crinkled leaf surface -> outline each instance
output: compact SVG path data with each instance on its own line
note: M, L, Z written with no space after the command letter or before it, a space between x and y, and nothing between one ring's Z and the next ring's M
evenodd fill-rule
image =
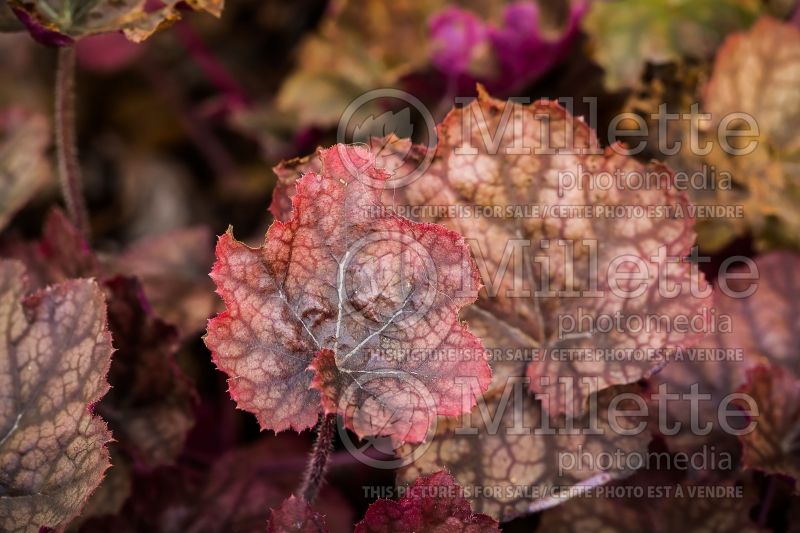
M451 472L468 493L474 509L503 521L554 506L592 487L634 473L627 466L626 457L646 452L650 436L641 421L619 416L612 421L607 411L609 394L627 393L633 395L633 389L610 389L598 399L597 419L591 420L588 415L567 425L564 420L549 420L539 401L526 392L522 380L509 379L503 390L493 390L482 398L470 414L459 419L441 420L432 443L414 462L400 471L398 478L399 482L409 482L421 476L444 469ZM592 456L605 455L618 458L601 468L591 460L583 464L582 454ZM590 426L599 429L599 434L588 434ZM411 444L401 454L414 454ZM630 431L630 435L618 434L618 428ZM635 410L635 406L622 403L622 408ZM558 488L570 489L562 495Z
M594 58L606 71L605 82L608 89L615 90L635 86L643 73L646 63L660 64L681 61L684 57L702 59L709 58L728 33L747 27L754 20L761 8L759 2L751 0L609 0L592 2L583 26L589 36Z
M41 288L77 277L99 276L108 301L108 323L117 349L108 378L113 388L97 406L97 410L109 424L115 435L115 446L120 446L140 464L151 466L167 463L175 459L193 422L194 387L177 365L176 355L179 345L179 336L175 327L163 321L154 314L139 282L134 277L108 277L104 267L63 212L54 209L46 218L40 241L31 243L12 240L0 248L3 254L24 261L34 287Z
M9 0L9 4L35 37L41 37L44 33L59 34L69 39L78 39L85 36L102 33L122 31L130 41L140 42L146 39L162 26L180 18L178 5L184 2L177 0L161 0L153 7L149 6L147 0ZM203 10L220 17L225 0L189 0L184 3L197 10ZM56 44L51 35L47 41ZM60 40L57 44L63 44Z
M105 470L111 465L105 445L112 437L104 422L92 414L92 407L108 390L106 374L110 365L112 346L106 323L103 293L93 280L72 280L26 297L23 266L17 261L2 261L0 265L0 329L3 341L0 345L0 513L0 529L7 531L38 531L40 527L63 528L78 513L88 497L101 481Z
M328 529L324 517L314 511L304 500L292 495L278 507L272 510L267 530L268 533L327 533Z
M482 514L473 514L470 504L463 496L463 491L454 478L446 472L441 471L417 479L399 501L385 500L378 500L370 506L363 520L356 525L356 533L386 533L412 531L427 531L439 533L492 533L499 532L499 524L489 516Z
M0 111L0 231L4 228L13 214L29 200L50 176L50 167L46 158L46 151L49 145L50 128L47 121L43 116L18 109Z
M510 348L531 363L527 368L533 392L551 394L551 411L581 413L590 393L615 385L637 382L662 366L672 351L696 343L699 334L677 328L636 328L652 315L674 323L704 315L708 297L705 280L688 262L678 260L688 255L695 239L688 198L672 185L672 171L657 163L644 165L611 149L599 150L595 132L555 103L540 101L528 106L497 101L481 91L477 100L450 113L438 127L439 144L429 169L421 166L427 155L425 148L392 138L376 143L375 163L392 174L383 202L422 221L440 223L464 236L475 258L485 287L468 315L487 323L482 329L505 334L492 342L495 375L517 374L517 364L505 355ZM271 209L277 218L286 219L296 177L321 165L318 158L295 159L276 168L280 181ZM558 210L577 206L621 208L640 206L645 216L568 216ZM616 181L612 188L604 184L610 175L632 176L638 174L659 177L658 185L636 186L636 181ZM629 268L618 262L627 257L637 262L644 278L632 282ZM580 174L581 186L559 188L561 173ZM602 328L598 317L621 317L621 327ZM559 378L573 379L574 391L567 399L563 387L555 386ZM477 216L478 209L500 209L504 216ZM650 205L671 210L672 215L648 215ZM580 356L612 349L614 357L601 358ZM561 325L572 318L579 327L574 331L561 331ZM597 319L590 332L580 315ZM667 294L658 286L677 287L677 293ZM570 247L575 260L567 261ZM692 281L697 289L690 293Z
M212 276L228 310L211 320L205 340L218 367L228 374L231 394L240 407L256 414L262 428L300 430L314 426L321 412L342 412L347 425L359 435L390 435L400 441L421 441L434 417L460 415L490 383L490 372L481 342L456 318L460 308L475 301L480 279L462 238L441 226L417 223L381 212L380 193L389 175L372 167L368 152L341 145L321 152L322 170L298 180L291 220L277 221L268 229L264 246L254 250L235 240L230 231L220 238ZM479 390L467 390L456 382L459 376L476 377Z
M573 454L582 445L591 457L604 452L641 453L649 439L647 431L628 436L612 430L596 436L573 436L507 431L523 419L529 429L550 420L550 424L588 423L581 415L598 391L638 381L662 367L675 351L692 345L700 335L671 328L644 332L623 326L604 331L580 329L571 336L560 330L560 317L620 315L640 320L651 314L671 320L705 315L705 280L683 259L695 241L687 197L672 186L672 173L660 164L643 165L612 149L596 151L597 139L589 127L552 102L537 102L530 106L502 103L481 92L477 101L451 112L437 129L439 143L429 168L419 166L427 157L426 148L391 138L372 143L374 162L392 174L383 202L422 221L440 223L462 234L471 247L485 285L476 304L462 311L462 316L492 354L493 383L483 402L461 421L441 421L430 448L400 475L403 481L447 467L464 486L498 486L512 489L498 498L487 492L474 499L476 510L506 519L562 502L566 496L551 497L553 486L577 486L578 491L631 473L624 465L616 465L607 472L583 468L561 474L555 470L560 454ZM321 168L318 156L289 161L276 168L280 185L271 210L278 219L289 217L294 184L301 174ZM643 261L649 273L643 294L615 296L608 287L619 280L610 264L626 254ZM669 207L676 216L606 217L559 216L555 209L573 206L637 206ZM602 173L647 173L661 176L658 187L601 186ZM516 415L502 407L509 382L539 394L544 404L528 395L516 396ZM558 189L560 172L581 173L581 187ZM579 247L585 241L596 245L596 271L590 270L587 250ZM502 208L505 216L478 216L467 214L479 208ZM613 358L592 359L579 356L597 349L612 350ZM568 262L559 243L575 243L575 262ZM658 278L680 290L671 296L659 293ZM470 425L478 434L459 434L453 424ZM573 391L551 386L561 379L572 380ZM595 403L602 412L612 397L601 394ZM534 296L536 289L551 288L556 294ZM602 297L581 291L594 285ZM661 247L673 263L657 255ZM544 257L549 261L549 271L543 272ZM692 280L699 292L689 293Z

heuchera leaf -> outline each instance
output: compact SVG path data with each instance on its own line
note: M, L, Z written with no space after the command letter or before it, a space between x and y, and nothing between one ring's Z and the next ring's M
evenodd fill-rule
M385 500L378 500L370 506L363 520L356 525L355 533L397 533L413 531L443 533L495 533L500 531L498 523L490 517L482 514L473 514L468 501L464 498L462 489L448 472L441 471L417 479L399 501Z
M800 121L800 98L797 94L795 81L800 71L800 60L795 53L800 43L800 28L790 23L784 23L765 15L750 30L729 36L719 51L714 64L712 76L704 90L703 100L705 109L712 115L711 120L716 124L729 114L737 112L749 114L757 120L759 132L779 153L792 153L800 150L800 134L790 125ZM748 76L744 76L743 69L747 69Z
M310 173L298 181L291 220L275 222L268 230L264 246L254 250L235 240L230 231L219 239L212 276L228 310L210 321L205 340L218 367L229 375L230 392L239 407L255 413L262 428L279 431L289 428L300 430L314 426L321 412L342 412L347 426L360 435L389 435L400 441L420 441L435 417L460 415L488 385L491 377L482 344L456 317L459 309L475 300L480 279L462 238L441 226L421 224L381 212L380 189L389 175L370 166L366 151L341 145L321 152L322 168L320 174ZM479 390L463 388L456 381L459 376L475 377Z
M427 63L428 49L426 21L436 8L444 4L443 0L391 2L360 2L356 0L336 0L329 5L318 32L308 37L301 43L298 53L298 67L285 80L277 96L277 106L281 111L295 114L299 123L326 126L335 124L348 104L364 92L380 87L394 86L400 78Z
M154 466L171 463L181 452L187 434L194 424L193 408L196 399L193 385L178 366L175 359L179 346L178 330L154 315L147 302L140 284L135 278L114 277L104 282L109 297L108 310L109 325L114 337L114 344L117 348L108 378L113 388L97 406L98 413L107 421L120 445L141 465Z
M800 420L800 378L779 366L759 366L748 371L748 382L738 390L749 396L758 408L758 414L754 419L753 431L739 436L743 449L743 465L748 468L753 468L773 474L781 474L792 477L795 481L795 487L800 486ZM748 411L752 407L740 399L739 404Z
M479 91L478 100L452 111L437 128L439 144L429 166L416 180L410 179L427 157L426 148L391 138L373 141L375 164L393 174L383 201L401 213L411 212L420 221L441 223L466 237L485 283L477 303L461 312L463 317L493 355L494 380L484 401L461 421L441 422L429 450L401 475L402 482L447 467L461 483L485 486L510 483L512 491L496 499L490 492L474 499L475 509L505 519L557 504L576 492L552 498L552 487L577 485L577 491L632 473L622 465L615 465L606 472L583 468L560 477L548 467L559 454L573 454L583 443L580 438L503 431L522 417L528 429L549 418L553 428L563 427L568 418L578 425L589 423L582 413L595 402L600 413L605 410L616 389L654 374L676 352L697 343L701 333L670 327L644 331L622 326L567 335L560 331L559 317L612 316L616 313L645 321L648 314L673 321L705 317L709 300L703 275L682 258L688 255L695 240L687 197L673 186L673 173L661 164L642 165L613 148L599 151L597 138L587 125L554 103L541 101L529 106L500 102ZM271 208L276 217L285 220L298 176L321 167L318 156L293 160L276 168L280 185ZM610 283L618 280L610 263L628 253L648 266L644 292L636 296L611 294ZM614 209L618 206L657 206L669 208L676 216L583 217L559 216L557 209L576 205ZM588 438L588 454L608 452L621 456L642 451L650 437L646 430L630 437L611 432ZM584 239L596 244L596 271L592 271L585 253L566 270L567 260L558 242L575 243L576 251ZM658 185L624 187L618 180L611 187L601 185L604 172L658 176ZM528 397L516 402L517 412L497 412L512 381L539 395L542 401ZM559 171L580 174L581 186L559 188ZM510 210L510 214L498 216L458 215L484 208ZM613 357L581 358L580 353L595 350L612 351ZM479 430L475 436L456 433L453 422ZM679 289L672 296L660 292L660 282ZM535 291L550 288L557 294L534 298ZM500 427L486 428L486 411ZM583 292L594 284L603 298ZM557 385L562 377L570 382L572 391ZM513 216L518 208L531 208L525 216ZM542 273L543 257L549 261L549 273ZM577 289L577 296L564 295L569 286ZM525 243L519 250L508 247L515 241Z
M102 273L100 262L82 236L63 211L54 208L46 216L43 225L41 239L37 242L28 242L18 238L12 237L0 243L0 255L16 259L24 263L32 286L36 288L43 288L49 285L63 282L76 278L97 276Z
M4 228L13 214L27 203L50 176L50 168L46 158L46 151L49 145L50 128L47 121L43 116L18 109L0 111L0 231Z
M797 248L800 243L800 219L796 207L800 199L796 184L800 178L800 134L792 125L800 121L800 100L796 80L800 78L800 59L796 52L800 45L800 28L765 16L748 31L731 35L719 50L710 79L703 92L703 111L711 114L706 124L706 137L701 137L699 146L711 146L712 150L702 158L687 149L690 131L683 131L683 149L671 163L690 172L712 167L718 176L731 175L732 185L719 183L710 191L696 190L696 203L743 207L744 216L705 219L699 227L703 245L710 249L719 249L736 236L754 235L758 249ZM732 147L745 151L745 155L735 155L724 149L717 136L721 122L732 117L747 117L755 123L751 136L729 140ZM742 118L731 121L729 130L744 124ZM751 142L757 143L745 150Z
M0 528L4 531L37 531L39 527L62 528L78 513L88 497L101 481L105 470L110 466L108 452L104 446L112 437L104 422L92 414L92 406L109 390L106 378L112 354L111 338L106 325L104 296L97 283L87 280L72 280L26 297L23 266L15 261L1 261L0 266L0 365L0 407Z
M605 70L605 83L609 89L616 90L636 86L647 62L658 64L681 61L684 57L707 60L728 33L747 27L755 18L761 9L760 2L752 0L608 0L592 2L588 13L584 20L584 29L589 36L594 58Z
M324 517L314 511L304 500L292 495L277 508L272 510L269 522L267 528L267 533L327 533L328 529Z
M723 272L718 280L713 302L719 325L707 333L695 349L689 350L652 378L649 388L651 395L658 394L662 385L665 393L682 395L668 402L666 427L672 427L676 421L681 423L681 429L675 435L663 435L671 451L693 452L705 445L714 444L722 451L723 447L736 451L735 436L721 431L718 412L721 402L748 382L748 373L758 366L782 367L787 377L774 377L777 383L786 384L786 395L792 391L786 379L800 379L800 363L797 358L796 338L800 329L800 315L796 308L797 295L800 291L795 275L800 267L800 256L787 252L777 252L755 258L756 272L751 272L749 266L739 265ZM789 442L793 439L791 426L775 426L772 440ZM705 436L691 432L691 416L694 409L698 427L710 426L713 432ZM762 396L763 403L755 402L761 411L769 412L772 401L768 396ZM709 396L692 408L688 395L693 393ZM730 321L729 327L721 327L722 320ZM755 288L751 295L744 297L751 289L754 282ZM748 423L745 419L738 427L742 428ZM768 378L760 379L752 383L757 384ZM732 419L728 422L736 426L737 422Z
M613 422L618 425L611 427L607 406L612 393L634 394L634 389L608 389L598 397L598 416L593 419L587 416L571 421L568 429L564 420L549 420L539 401L528 394L519 394L525 389L521 379L516 385L493 390L484 396L470 414L458 419L440 421L436 435L428 448L411 464L399 472L397 481L407 483L423 475L443 469L450 471L469 492L473 508L503 521L557 505L592 487L634 473L625 463L626 454L644 454L651 436L645 431L629 435L615 433L618 427L632 432L640 422L618 415ZM599 463L588 461L582 465L582 456L587 454L621 458L599 468ZM411 456L415 453L410 444L400 451L402 456ZM621 402L621 409L636 408ZM594 428L600 432L592 435L588 428ZM559 494L558 487L569 489Z
M79 2L68 0L8 0L9 4L34 37L46 44L61 46L69 44L72 40L95 34L122 31L130 41L140 42L146 39L162 26L180 18L179 4L185 3L197 10L204 10L219 18L224 5L224 0L160 0L153 9L151 3L145 0L87 0Z
M113 446L120 446L140 464L152 467L172 461L181 450L186 434L193 424L194 387L177 365L175 358L179 345L179 336L175 327L163 321L154 314L139 282L134 278L108 275L105 268L74 226L61 210L53 210L46 217L40 241L32 243L11 240L0 247L2 254L20 260L25 264L33 285L38 288L80 277L99 277L108 301L108 322L117 350L108 377L113 389L97 406L97 411L109 424L117 441Z
M74 519L69 529L75 531L80 531L83 524L94 517L118 514L132 493L132 478L134 471L134 467L129 459L120 452L118 448L111 443L109 449L112 467L106 471L103 481L88 499L79 516Z
M411 211L420 221L440 223L464 236L477 262L485 286L476 305L465 314L466 320L489 322L481 328L499 337L489 349L519 349L531 363L527 368L533 392L551 394L550 411L557 414L571 409L579 416L592 392L616 385L634 383L660 369L673 351L693 345L701 334L672 327L643 332L624 323L644 323L649 314L674 322L704 317L709 293L703 275L687 261L674 262L688 255L695 240L688 198L673 186L673 172L658 163L643 165L613 149L599 150L595 132L554 102L538 101L529 106L495 100L480 89L478 100L450 112L438 128L438 145L430 167L414 181L401 187L391 183L382 200L402 213ZM381 150L372 157L397 179L407 176L427 158L426 148L389 138L372 144ZM271 210L276 217L285 220L294 182L300 174L321 166L318 157L295 159L276 168L280 182ZM607 209L656 206L670 209L676 216L560 216L558 209L576 206ZM623 256L635 258L647 267L648 278L640 281L641 293L634 296L631 286L620 280L625 270L611 266ZM603 185L603 180L620 172L624 175L658 176L658 185L640 186ZM625 316L622 327L582 329L580 317ZM594 360L574 358L566 363L561 355L585 350L614 350L614 356ZM494 374L515 375L518 365L501 355L493 363ZM511 216L450 215L484 209L510 209ZM560 172L580 175L581 187L562 186ZM572 378L575 390L568 401L561 386L556 386L560 377ZM572 317L581 331L567 336L559 328ZM575 255L568 272L565 248L571 244ZM662 293L659 284L678 288L674 297ZM596 269L590 266L590 246L596 246ZM536 296L536 291L551 291L555 296ZM613 282L626 290L613 292L610 288ZM529 214L513 216L520 209L530 208ZM592 294L589 287L596 287L602 298ZM518 154L527 147L532 153Z

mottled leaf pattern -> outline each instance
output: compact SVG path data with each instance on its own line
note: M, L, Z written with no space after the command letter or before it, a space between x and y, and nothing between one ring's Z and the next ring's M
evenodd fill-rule
M438 129L439 144L431 165L415 181L413 171L427 158L424 147L407 148L401 140L388 139L374 156L376 164L392 173L391 188L384 193L384 202L399 209L412 208L420 221L441 223L465 237L477 262L485 287L469 315L488 322L484 330L509 332L492 347L527 350L527 361L538 360L527 367L533 391L552 395L551 409L559 413L571 408L580 414L591 392L645 378L661 367L675 349L693 345L699 335L692 332L682 333L675 328L644 332L624 325L643 322L649 314L671 321L704 315L708 292L701 273L692 274L690 263L674 260L688 255L695 239L687 197L672 185L672 172L657 162L646 166L611 149L599 150L595 132L555 103L540 101L530 106L501 102L480 91L478 100L450 112ZM573 206L637 206L669 207L676 217L560 217L557 209ZM299 175L320 166L314 157L287 161L275 169L281 183L271 209L277 218L285 219L294 181ZM559 317L577 317L581 314L591 316L624 316L623 327L566 334L560 331ZM609 174L620 173L659 176L659 186L623 188L600 185ZM610 266L626 255L642 262L649 277L637 282L622 279L627 269ZM583 350L613 350L616 356L600 360L564 359L561 354ZM483 208L513 209L510 215L495 217L448 215ZM581 186L559 190L559 171L580 174ZM567 400L557 382L559 377L574 379L575 393ZM514 208L539 208L538 214L513 216ZM658 284L678 287L677 295L664 295ZM495 373L504 373L502 357L492 362ZM590 266L591 246L596 246L596 272ZM574 261L566 261L568 245L574 250ZM644 290L634 296L633 286L643 282ZM555 295L536 296L536 292L549 290ZM690 282L696 283L696 290L690 294ZM625 290L611 291L611 283ZM540 152L519 153L526 148Z
M592 420L587 416L566 425L565 420L549 420L539 401L526 394L522 383L508 380L509 386L487 394L470 414L459 419L441 420L432 444L416 461L400 471L398 480L406 483L423 475L443 469L450 471L461 485L470 489L470 499L474 509L503 521L557 505L592 487L633 473L626 465L628 455L643 454L651 437L640 421L619 417L611 421L607 412L608 402L612 392L633 394L633 390L611 389L598 400L598 419ZM620 458L601 467L585 457L602 455ZM595 426L600 432L592 435L586 430ZM619 428L630 431L630 435L618 434ZM622 409L636 407L621 403ZM408 444L403 454L412 453Z
M1 254L21 260L26 266L33 286L38 288L80 277L99 277L108 301L108 320L116 352L108 378L113 388L97 406L98 413L109 423L117 442L113 445L122 447L141 464L151 466L171 462L179 453L186 435L193 423L194 387L178 367L175 358L180 338L175 327L163 321L154 314L139 282L135 278L107 276L106 270L77 230L61 210L52 210L46 218L39 242L10 241L0 248Z
M312 428L321 412L343 411L347 425L361 435L386 434L401 440L420 441L436 415L454 416L474 404L476 391L462 390L455 379L459 376L475 376L479 383L477 395L489 385L490 373L481 342L458 321L457 310L474 301L479 284L478 275L461 237L439 226L415 223L399 217L380 213L380 190L366 184L383 184L389 175L371 167L368 152L341 145L322 152L322 173L305 175L297 184L292 219L271 225L262 248L252 249L235 240L230 231L220 238L212 276L228 310L210 322L206 341L217 365L229 375L230 392L241 408L255 413L263 429ZM319 390L325 390L326 400L321 403Z
M0 528L4 531L38 531L40 526L61 529L78 513L88 497L101 481L105 470L110 466L105 444L112 438L104 422L92 414L92 407L108 390L106 376L111 360L112 346L106 323L103 293L94 281L76 280L63 283L26 297L23 266L16 261L2 261L0 265L0 330L3 340L0 344L0 488Z

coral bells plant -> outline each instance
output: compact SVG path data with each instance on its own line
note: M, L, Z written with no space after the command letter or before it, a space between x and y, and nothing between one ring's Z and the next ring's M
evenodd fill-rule
M800 143L791 122L800 109L795 81L800 73L800 9L791 2L536 1L278 2L191 0L0 0L0 336L0 532L453 532L633 530L793 531L799 519L800 403L797 206L792 204Z

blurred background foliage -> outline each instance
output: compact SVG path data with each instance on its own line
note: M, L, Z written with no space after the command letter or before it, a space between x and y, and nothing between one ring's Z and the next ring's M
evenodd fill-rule
M715 151L700 157L682 151L667 157L660 153L653 129L640 159L665 159L674 169L690 172L709 164L732 173L734 189L720 192L711 175L703 189L691 192L699 204L744 205L744 218L698 220L700 252L715 254L711 269L726 255L800 246L800 53L800 14L796 0L395 0L390 2L343 0L228 0L218 19L202 11L218 13L221 2L190 2L197 12L169 1L156 20L151 13L124 23L109 15L94 27L82 19L48 20L48 28L77 40L77 128L94 247L116 272L130 273L141 254L164 259L144 280L151 299L175 285L175 269L185 273L179 281L213 297L207 278L214 236L231 224L252 243L261 239L271 219L267 209L276 180L271 168L283 159L307 154L317 146L335 144L338 119L351 100L372 89L391 87L407 90L422 100L438 122L451 107L456 96L475 96L475 83L483 83L495 97L574 98L574 114L587 115L592 109L583 97L597 97L598 128L602 133L616 114L633 111L650 123L663 104L668 113L687 113L694 103L715 115L746 110L760 125L759 149L749 156L737 158ZM6 239L36 239L51 205L60 201L50 139L55 52L21 31L20 14L43 20L42 0L0 1L0 228L6 226ZM233 411L220 376L214 371L196 329L189 328L179 350L181 365L198 385L202 400L182 460L200 464L259 434L252 420ZM181 229L188 245L169 252L156 238ZM332 485L356 487L374 474L363 472L344 480L333 468ZM203 316L217 304L195 293L189 304ZM137 44L108 29L125 29L129 37L142 39L166 20L172 26ZM349 492L358 517L366 504L355 487ZM687 139L684 123L667 130L670 140ZM87 9L101 9L104 3L93 0Z

